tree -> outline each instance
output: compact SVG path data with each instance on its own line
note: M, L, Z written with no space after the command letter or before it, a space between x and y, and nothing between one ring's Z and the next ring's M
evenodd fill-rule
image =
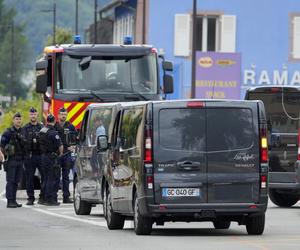
M57 27L56 30L56 34L55 39L57 44L67 44L72 43L73 37L73 32L71 30L60 27ZM48 35L45 46L48 46L53 45L53 35Z
M29 111L30 107L35 107L38 111L41 119L42 115L41 108L41 97L37 94L34 92L32 92L32 99L26 100L20 98L15 105L9 108L5 113L1 121L0 126L0 134L4 132L5 129L11 126L12 126L12 122L13 116L16 112L20 112L22 114L23 118L23 125L29 122Z
M0 67L0 84L1 82L3 87L1 93L2 94L7 94L13 96L21 97L26 98L27 89L25 85L21 82L21 78L25 70L29 57L29 51L27 45L27 38L23 35L24 26L16 23L14 20L16 15L16 11L12 8L8 8L4 5L3 0L0 0Z

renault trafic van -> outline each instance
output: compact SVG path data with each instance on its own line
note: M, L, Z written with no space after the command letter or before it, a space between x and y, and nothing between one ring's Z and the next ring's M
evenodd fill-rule
M263 234L268 197L268 171L267 122L263 103L259 101L234 101L198 100L152 101L120 104L118 112L115 116L114 124L109 138L105 135L97 137L98 151L107 153L107 161L104 167L103 194L103 202L104 214L109 229L123 229L125 219L132 218L134 222L134 229L137 235L151 234L153 222L160 226L169 221L211 221L216 229L228 229L232 221L236 221L241 225L245 225L249 234Z

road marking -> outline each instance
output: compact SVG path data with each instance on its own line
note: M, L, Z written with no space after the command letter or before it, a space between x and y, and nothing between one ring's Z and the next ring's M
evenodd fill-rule
M48 215L65 219L75 221L93 225L96 226L107 228L107 226L106 221L95 221L94 218L82 219L84 218L69 216L70 215L61 214L35 207L24 205L22 206L25 208L30 209L34 211ZM133 228L133 222L131 221L125 221L124 228ZM6 202L6 199L2 199L0 200ZM101 219L101 218L102 217L98 218Z
M46 208L47 210L52 211L56 211L69 210L73 210L74 211L73 207L58 207L56 208Z

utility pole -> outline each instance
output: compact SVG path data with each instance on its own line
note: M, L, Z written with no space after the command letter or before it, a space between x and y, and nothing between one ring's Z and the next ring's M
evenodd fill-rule
M191 80L192 78L191 89L191 97L194 98L195 98L196 94L196 82L195 84L196 78L196 34L197 30L196 27L197 9L197 0L193 0L193 13L192 22L193 26L192 33L193 31L192 38L192 73Z
M10 90L11 96L11 106L13 103L13 97L15 93L15 48L14 43L15 45L14 24L14 19L12 19L11 24L11 73L10 77L11 83L11 92Z
M143 19L142 34L142 44L146 44L146 0L143 0Z
M97 42L97 0L95 0L94 3L94 44L98 43Z
M78 35L78 0L76 0L75 13L75 35Z
M57 44L56 43L56 5L55 0L53 0L53 5L52 9L41 10L41 12L50 13L48 12L53 12L53 45Z
M57 44L56 43L56 4L54 1L53 6L53 45Z

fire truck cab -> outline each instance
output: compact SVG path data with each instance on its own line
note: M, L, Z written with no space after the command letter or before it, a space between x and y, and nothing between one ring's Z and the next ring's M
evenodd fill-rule
M79 128L86 108L90 103L102 103L121 101L160 100L163 94L168 94L173 92L173 77L165 72L168 71L173 71L173 64L162 59L163 78L163 83L161 88L160 79L158 57L157 50L151 46L145 45L121 45L87 44L70 44L46 47L44 51L44 56L36 62L37 77L36 86L36 92L43 94L43 113L44 117L49 113L53 113L56 117L59 107L65 107L68 111L68 115L67 119L77 128Z

